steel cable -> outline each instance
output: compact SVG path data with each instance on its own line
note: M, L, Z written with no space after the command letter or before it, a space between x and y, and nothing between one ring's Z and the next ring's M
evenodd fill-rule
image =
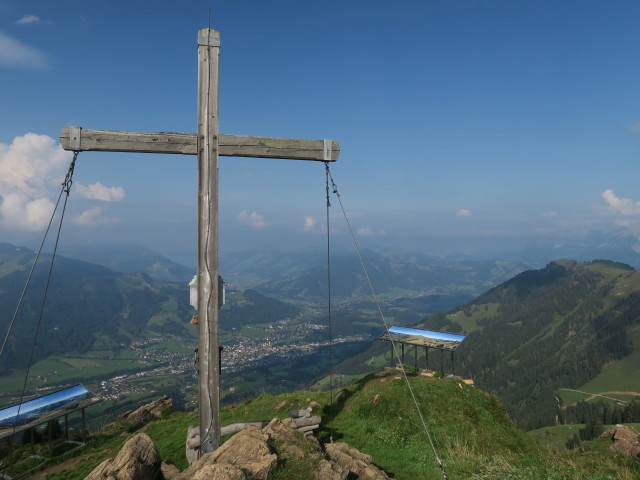
M380 315L385 327L386 333L389 334L389 326L381 308L379 300L367 271L360 249L342 202L339 192L330 172L328 163L326 167L328 177L332 185L333 192L337 197L344 217L350 234L355 246L356 252L363 270L366 279ZM402 366L402 371L403 375L422 425L432 450L437 463L441 471L444 480L448 479L444 465L437 453L432 437L430 433L414 392L412 388L395 344L395 342L391 341L394 353L398 361Z
M54 248L52 255L42 300L37 321L27 367L25 375L17 411L15 419L13 423L11 438L15 435L19 417L33 360L35 349L43 315L58 247L61 231L66 210L67 203L73 181L72 179L75 167L76 160L79 152L74 150L73 158L66 176L60 193L40 247L24 288L11 324L10 328L11 329L31 280L32 275L59 205L63 193L66 193L59 221ZM3 349L9 335L9 331L3 345ZM2 473L3 477L6 469L6 465Z

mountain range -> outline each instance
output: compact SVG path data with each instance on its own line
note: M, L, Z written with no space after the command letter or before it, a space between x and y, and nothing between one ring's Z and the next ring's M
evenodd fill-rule
M374 286L406 326L411 323L412 309L430 309L437 305L449 310L431 315L416 324L418 328L468 334L456 355L456 371L475 380L477 385L499 396L514 419L527 430L561 421L563 410L561 389L577 389L602 374L603 369L630 357L640 346L633 341L640 314L640 272L628 265L600 259L592 262L554 261L541 270L527 270L524 265L500 261L443 260L415 255L385 255L365 250L365 259ZM189 322L194 310L188 305L187 284L159 282L144 272L122 273L103 266L61 256L57 257L36 351L36 359L59 352L122 349L140 337L169 334L193 338L195 330ZM321 257L308 256L299 264L282 260L283 254L253 254L261 257L255 288L229 295L230 303L222 309L220 328L229 336L234 329L249 326L254 334L267 335L254 329L300 314L301 299L316 305L326 293L326 270ZM368 334L377 328L374 312L365 313L366 284L357 261L346 256L333 259L334 294L345 303L336 316L345 335L351 335L364 328ZM25 350L30 345L47 273L47 255L43 255L2 360L2 373L21 366L26 360ZM0 243L0 326L5 332L35 253L29 249ZM378 343L341 363L335 370L345 374L361 374L383 364L388 347ZM246 254L227 266L231 283L249 274L252 255ZM454 309L446 298L463 303ZM320 341L318 330L309 337ZM282 277L264 280L276 272Z
M363 250L362 257L376 294L395 297L413 296L417 294L461 294L473 297L529 268L526 264L496 260L448 260L416 253L406 254L383 254L370 250ZM223 258L221 268L226 283L241 285L247 281L256 291L282 299L316 301L327 297L327 258L316 255L278 253L272 252L247 252ZM358 256L353 252L340 251L333 254L331 260L331 295L342 299L371 298L371 291Z
M477 248L461 248L458 253L452 253L448 255L449 259L458 258L489 259L498 258L511 261L521 262L536 268L542 268L549 262L560 259L569 259L577 261L590 261L594 259L603 258L631 265L636 268L640 268L640 242L639 237L624 226L616 229L604 231L595 229L565 234L554 232L553 235L521 240L519 248L511 246L515 243L512 239L508 246L498 243L494 245L483 243L479 243Z
M141 272L160 282L189 283L197 271L182 265L171 260L155 251L141 245L106 243L101 244L61 246L60 253L65 256L104 266L116 272L125 273L134 273Z

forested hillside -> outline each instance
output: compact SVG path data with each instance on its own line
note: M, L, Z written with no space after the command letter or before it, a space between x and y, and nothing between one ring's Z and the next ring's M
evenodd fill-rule
M459 355L461 370L476 381L479 386L497 394L520 424L529 429L555 423L558 405L554 392L561 387L576 388L597 375L605 364L618 360L631 353L632 346L627 339L627 328L640 320L640 273L628 266L604 261L585 263L558 260L541 270L525 272L486 293L474 301L453 312L435 315L424 323L426 327L468 332L469 336Z
M604 366L620 360L632 352L633 345L629 337L629 329L640 320L640 272L626 265L607 261L581 263L564 260L550 263L545 269L524 272L496 287L474 300L447 312L435 314L416 326L420 328L469 334L456 354L456 372L473 379L479 387L497 395L517 422L527 430L553 424L562 419L563 411L556 393L559 388L577 388L599 374ZM355 359L344 362L340 368L346 373L354 373L366 369L366 362L385 354L389 348L378 343Z
M147 335L161 334L191 335L188 321L191 316L186 285L157 283L144 273L120 274L101 266L58 256L54 266L38 336L34 361L53 354L86 352L90 350L118 350ZM2 359L1 373L6 374L11 368L23 368L28 360L26 353L31 346L43 297L50 260L50 255L42 255L16 320ZM10 323L35 255L28 249L2 244L0 248L0 327L4 335Z

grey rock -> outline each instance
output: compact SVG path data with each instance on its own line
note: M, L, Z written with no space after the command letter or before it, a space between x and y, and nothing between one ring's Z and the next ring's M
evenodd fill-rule
M160 419L162 412L173 407L171 398L167 396L165 396L148 404L142 406L135 410L126 412L116 417L112 423L118 422L119 421L134 425L142 423L147 423L154 420Z
M105 460L88 475L85 480L158 480L162 478L161 467L161 460L157 448L151 439L144 433L139 433L126 442L114 459Z

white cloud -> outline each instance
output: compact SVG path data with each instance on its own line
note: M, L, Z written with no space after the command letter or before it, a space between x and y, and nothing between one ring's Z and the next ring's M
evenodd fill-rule
M325 223L319 223L318 220L311 216L304 216L304 224L302 229L304 233L321 234L326 234L327 228ZM339 232L339 230L331 228L333 233Z
M555 217L559 216L559 213L556 211L547 211L549 212L544 212L543 211L542 216L547 217Z
M103 217L104 207L93 207L86 210L79 215L73 218L72 221L74 224L82 226L94 226L102 224L118 223L120 219L116 217L108 218Z
M613 190L609 189L604 191L601 195L607 204L611 212L615 214L630 216L640 215L640 201L633 202L630 198L618 198L615 194Z
M61 185L71 158L71 153L64 151L50 136L29 133L15 138L10 145L0 144L0 226L4 229L35 231L43 229L47 224L54 207L54 201L60 193ZM122 199L125 191L120 187L106 187L99 183L93 184L88 187L75 183L71 191L71 196L76 192L82 192L81 197L110 201ZM94 220L93 224L98 222L96 215L103 212L95 210L91 215ZM78 223L88 225L87 216ZM105 220L111 224L113 219Z
M470 210L466 209L461 209L456 212L457 217L458 216L471 216L472 214L472 212Z
M110 202L111 201L119 201L125 198L125 190L121 187L108 187L99 182L85 186L80 184L72 186L72 191L75 190L80 197Z
M310 216L306 216L305 218L305 222L303 227L303 231L306 232L313 232L317 222L314 218Z
M33 24L50 24L53 22L49 21L45 21L34 15L28 14L19 19L14 22L16 24L24 25Z
M249 214L247 210L242 210L238 215L238 219L241 223L245 223L254 228L260 228L265 227L266 223L263 215L259 214L255 211Z
M53 189L59 185L64 177L65 167L70 158L71 154L63 150L48 136L30 133L14 139L11 145L0 144L0 226L21 230L38 230L46 226L54 205L50 198L54 196Z
M42 52L10 36L0 32L0 67L13 68L35 69L35 70L47 68L49 65L48 57Z
M357 229L356 232L358 235L365 236L381 236L386 234L386 230L375 230L370 226L365 226L367 227Z
M48 198L31 198L21 192L16 192L0 194L0 224L4 228L31 231L38 231L46 226L53 211L54 205Z

